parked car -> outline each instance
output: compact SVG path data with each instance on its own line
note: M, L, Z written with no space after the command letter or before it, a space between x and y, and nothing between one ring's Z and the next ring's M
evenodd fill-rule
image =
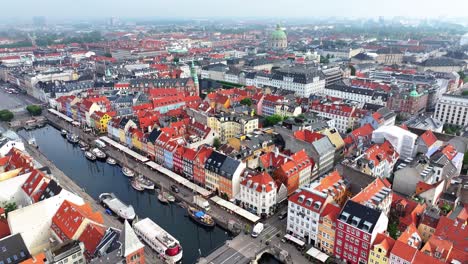
M278 218L281 220L287 217L287 211L283 211L279 213Z
M171 185L171 190L176 193L179 193L180 192L179 188L175 185Z

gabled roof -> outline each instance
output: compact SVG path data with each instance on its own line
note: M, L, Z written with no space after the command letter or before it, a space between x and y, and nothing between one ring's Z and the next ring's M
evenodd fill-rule
M411 263L412 263L413 260L415 256L416 252L418 252L416 248L412 247L405 243L397 240L394 245L392 250L391 253L392 254L402 259Z
M96 248L101 241L105 233L105 227L103 226L92 223L89 223L84 230L78 239L79 241L83 242L86 251L88 255L93 256L96 250Z
M264 172L260 173L250 176L250 175L241 182L241 185L247 186L249 188L256 187L255 191L261 193L264 186L266 192L268 193L273 190L273 191L276 190L276 185L273 180L273 179L268 173L264 171Z
M301 191L296 192L288 198L289 201L314 212L319 213L321 212L325 205L326 197L325 195L321 195L315 192L311 192L311 191L304 189L299 190Z
M33 170L28 178L24 183L22 186L23 191L29 196L31 196L34 191L39 184L44 178L44 173L38 170Z
M387 197L392 191L390 190L391 186L387 179L383 179L378 177L371 183L360 192L350 199L353 201L361 204L365 204L369 202L373 203L377 203L372 198L380 193L388 193L384 196Z
M65 200L57 211L52 220L53 224L51 228L63 239L70 239L74 236L84 219L86 218L96 223L103 224L103 218L100 212L93 212L91 207L88 203L81 206L75 204L67 200Z
M431 130L427 130L422 134L420 136L421 139L425 144L428 147L432 146L437 140L437 138Z
M395 240L386 234L378 233L374 241L373 245L374 247L378 245L384 249L385 251L386 249L386 257L388 257L395 243Z
M144 247L144 246L140 241L132 228L129 223L125 220L124 226L124 230L123 235L124 235L123 240L123 255L125 258L131 254Z
M327 217L333 222L331 223L335 223L335 222L338 217L340 213L341 208L337 205L333 203L327 203L320 214L320 217Z

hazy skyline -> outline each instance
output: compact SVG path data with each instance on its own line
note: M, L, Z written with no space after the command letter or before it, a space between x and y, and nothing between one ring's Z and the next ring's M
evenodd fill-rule
M43 0L18 0L2 3L3 18L29 18L35 16L44 16L52 18L107 18L113 16L125 18L175 18L216 17L255 17L307 18L336 16L337 17L376 17L380 16L391 17L397 16L420 17L468 17L468 0L366 0L329 0L325 1L309 0L290 0L284 1L264 0L141 0Z

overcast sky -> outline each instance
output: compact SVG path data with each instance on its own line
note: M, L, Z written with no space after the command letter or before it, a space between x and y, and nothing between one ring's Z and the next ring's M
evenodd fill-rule
M306 18L335 16L340 17L373 17L384 16L388 17L397 16L430 17L468 17L468 0L1 0L2 16L25 18L36 16L44 16L52 18L106 18L111 16L136 18L141 17L167 18L202 17L279 17L285 18L292 17Z

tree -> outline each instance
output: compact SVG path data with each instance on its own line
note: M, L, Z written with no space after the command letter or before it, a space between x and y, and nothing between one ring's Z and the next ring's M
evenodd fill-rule
M17 209L17 206L15 202L9 202L11 203L6 203L4 206L5 214L8 215L8 213Z
M352 65L350 65L349 68L350 68L350 72L351 76L355 76L356 74L356 68Z
M221 142L219 138L215 137L217 138L214 138L213 144L213 148L214 146L217 150L221 145Z
M460 77L460 80L464 80L466 76L467 75L463 72L465 71L459 71L458 73Z
M269 116L265 119L264 124L266 127L271 126L273 126L282 121L283 121L283 117L279 115L275 114L270 116Z
M8 122L12 120L14 116L14 115L11 111L4 109L6 110L0 110L0 121L3 121Z
M320 63L327 64L329 63L329 58L322 56L320 56Z
M38 116L42 114L42 107L38 105L28 105L30 106L26 106L28 107L26 108L29 113L33 116Z
M387 230L390 236L391 237L396 240L399 236L399 232L400 233L398 229L398 222L393 222L389 224Z
M250 98L245 98L241 100L240 103L240 104L245 105L250 107L252 104L252 99Z

